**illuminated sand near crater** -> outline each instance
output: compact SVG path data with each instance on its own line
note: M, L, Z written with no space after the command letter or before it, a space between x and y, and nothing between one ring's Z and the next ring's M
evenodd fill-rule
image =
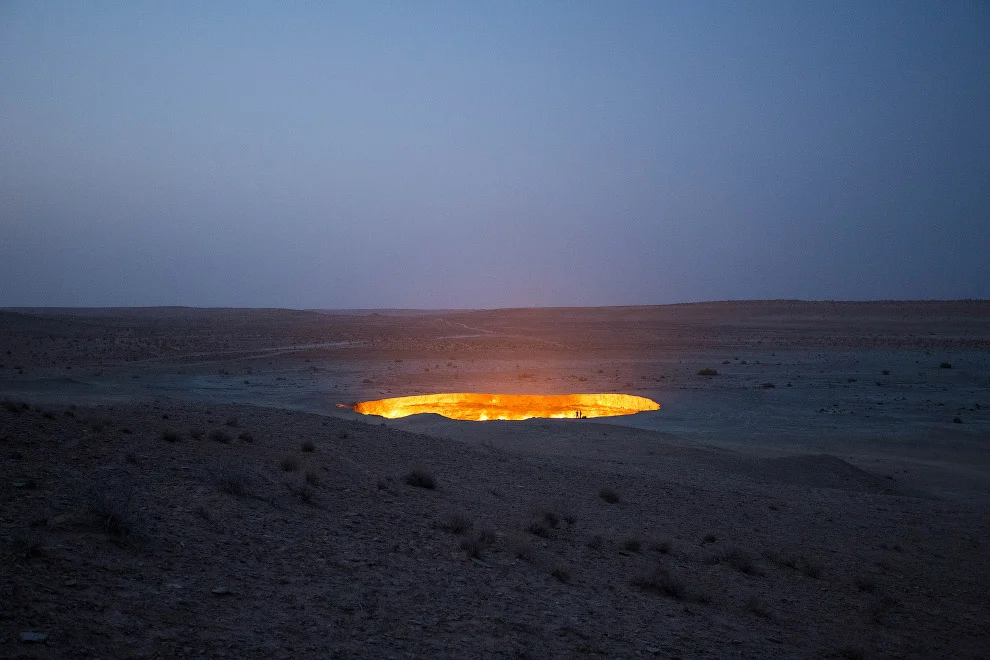
M440 394L418 395L361 402L354 405L354 411L368 415L376 415L387 418L397 418L426 413L433 413L452 419L474 421L501 420L522 420L532 418L591 418L627 415L638 412L659 410L661 405L648 398L625 394L520 395L476 393L442 393Z

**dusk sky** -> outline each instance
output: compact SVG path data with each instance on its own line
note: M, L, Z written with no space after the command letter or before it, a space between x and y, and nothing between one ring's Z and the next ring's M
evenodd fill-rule
M653 304L726 299L883 299L990 298L990 2L557 2L153 3L9 2L0 3L0 305L164 305L353 308L422 308Z

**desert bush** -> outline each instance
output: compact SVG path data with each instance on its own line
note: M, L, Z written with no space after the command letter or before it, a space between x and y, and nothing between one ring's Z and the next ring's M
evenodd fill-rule
M670 540L664 539L663 540L655 541L651 543L649 549L652 551L657 552L663 554L669 554L671 550L671 546L672 544Z
M280 461L280 466L282 470L288 472L292 472L298 470L299 466L299 462L295 457L291 456L284 456Z
M759 386L763 389L772 389L776 387L774 382L767 382L763 383Z
M483 557L484 552L494 544L495 538L494 534L486 530L483 530L467 536L461 541L461 548L466 552L469 557L480 559Z
M746 600L746 609L750 612L762 618L768 619L771 618L771 613L768 606L761 596L754 595Z
M315 444L311 440L307 440L301 443L301 452L315 452Z
M947 362L941 362L939 366L942 369L951 369L952 367L951 363Z
M432 474L425 467L414 467L405 475L404 479L406 484L412 486L431 490L436 488L436 482Z
M875 625L884 625L888 612L896 606L897 601L889 596L885 596L874 600L867 609L871 620Z
M106 418L99 417L97 418L91 418L87 421L92 431L97 432L101 432L108 426L109 422Z
M698 371L698 376L718 376L719 372L715 369L709 368L704 368Z
M961 418L959 417L954 417L952 421L954 423L961 424L962 422Z
M180 437L178 433L174 430L170 429L166 429L162 431L161 438L163 441L173 443L179 441Z
M525 530L534 535L543 538L549 538L551 534L551 528L543 519L534 519L526 526Z
M302 502L306 504L311 504L313 501L313 490L308 485L304 484L299 486L290 486L291 492Z
M840 648L838 652L840 657L846 660L865 660L866 656L865 651L857 646L847 645Z
M19 402L17 402L10 400L4 400L2 405L4 409L11 413L16 414L20 414L22 410L22 407Z
M602 535L596 534L588 539L587 546L592 549L597 550L602 548L604 544L604 539Z
M520 536L513 539L510 545L510 552L517 558L527 562L532 562L535 558L535 552L531 543L524 537Z
M237 437L240 441L247 443L253 443L255 439L252 433L246 430L240 432Z
M192 439L197 441L202 439L204 435L203 429L197 427L193 427L188 430L188 434Z
M620 495L616 491L612 489L607 487L602 487L599 492L599 497L603 500L608 503L613 504L620 502Z
M305 479L306 483L312 486L317 487L321 485L321 479L318 473L310 470L305 472Z
M890 375L890 371L889 369L886 369L882 370L882 375Z
M27 561L45 556L46 530L45 526L36 528L26 529L14 535L9 544L10 554L14 560Z
M875 590L876 584L872 577L868 576L860 576L855 579L854 583L858 591L863 592L871 593Z
M231 416L226 419L225 424L230 427L237 427L239 424L239 419L235 416Z
M556 566L551 569L550 574L555 578L561 582L566 584L569 583L571 578L570 573L567 569L561 566Z
M685 583L670 572L667 568L657 564L647 573L632 580L633 585L643 590L679 600L685 598L687 594L687 588Z
M625 539L620 543L620 547L624 550L631 552L639 552L641 548L641 541L637 538L631 537Z
M715 543L717 539L716 535L712 533L707 533L702 539L702 544L706 544Z
M471 530L473 526L473 522L465 512L461 511L457 511L450 514L447 518L443 526L448 531L455 534L464 534Z
M543 508L539 513L539 514L549 527L556 529L558 527L561 519L560 515L555 510L547 508Z
M740 548L732 547L722 552L718 558L720 562L724 562L734 569L746 574L750 574L754 572L755 568L752 557Z
M217 464L213 472L214 481L219 490L224 493L237 496L242 496L247 493L250 482L250 478L247 470L243 462L239 460L226 460Z
M230 444L232 441L232 437L225 431L221 429L215 429L209 433L209 438L214 441L226 444Z
M813 579L818 579L822 573L822 568L820 564L812 559L803 558L798 563L797 567L800 572L806 576Z
M90 489L87 498L89 511L94 517L96 522L108 536L118 541L127 542L135 536L138 526L138 510L135 498L135 489L131 485L120 482L106 482Z
M340 439L346 439L348 438L348 434L346 430L342 430L338 432L337 437Z

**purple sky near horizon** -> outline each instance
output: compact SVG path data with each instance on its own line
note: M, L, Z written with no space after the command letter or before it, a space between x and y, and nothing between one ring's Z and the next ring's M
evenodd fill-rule
M453 308L649 304L728 299L881 299L990 298L990 5L983 2L779 2L145 3L4 2L0 7L0 306L188 305L317 308Z

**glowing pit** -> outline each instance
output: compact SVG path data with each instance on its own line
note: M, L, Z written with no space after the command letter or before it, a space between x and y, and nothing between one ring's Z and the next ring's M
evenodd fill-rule
M398 418L416 414L432 413L453 419L475 421L498 420L520 420L532 418L590 418L629 415L637 412L660 410L659 404L645 397L623 394L516 395L506 394L464 393L444 393L401 397L361 402L354 404L354 410L367 415L376 415L388 418Z

